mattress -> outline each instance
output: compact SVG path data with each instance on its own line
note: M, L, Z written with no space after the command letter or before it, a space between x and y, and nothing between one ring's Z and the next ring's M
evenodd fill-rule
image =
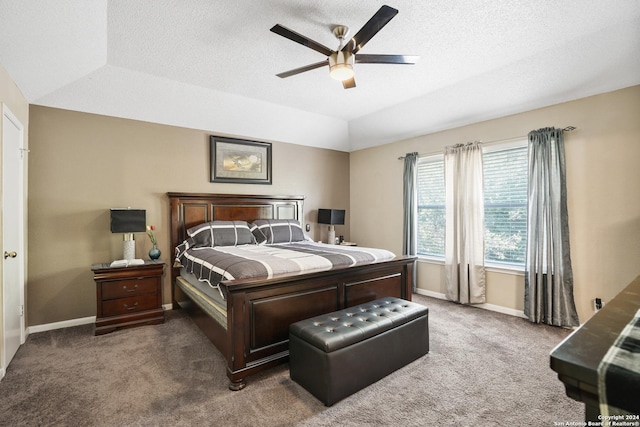
M214 290L224 299L224 287L220 287L220 282L257 278L274 278L287 275L328 270L381 262L396 257L393 253L383 249L349 246L332 245L305 241L285 244L269 245L250 245L203 247L191 248L177 254L177 259L183 267L183 272L193 275L195 287L199 284L202 293L213 298ZM202 288L202 283L206 283L208 287Z
M177 286L196 304L211 317L217 321L226 331L227 327L227 317L226 302L219 291L217 287L213 287L208 283L203 281L199 281L197 277L182 268L180 274L176 279Z

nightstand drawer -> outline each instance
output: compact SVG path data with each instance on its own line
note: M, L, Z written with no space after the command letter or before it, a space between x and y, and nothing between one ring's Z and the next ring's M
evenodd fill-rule
M120 315L134 313L154 309L158 306L156 302L157 297L155 293L132 297L110 300L102 302L102 313L103 317L115 316Z
M148 293L155 293L157 290L157 285L158 279L155 277L146 277L108 282L104 282L101 284L102 288L102 301L107 300L125 297L130 297L134 295L140 295Z

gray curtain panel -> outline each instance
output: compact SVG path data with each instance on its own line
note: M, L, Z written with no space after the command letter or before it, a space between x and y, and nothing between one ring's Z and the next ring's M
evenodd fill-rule
M529 165L527 214L528 218L525 276L525 305L524 312L531 322L560 326L578 326L579 322L573 296L573 277L570 256L569 226L568 220L563 130L554 128L543 128L529 133L528 158Z
M403 233L403 255L417 255L417 168L418 152L413 152L405 154L404 161L403 186L403 200L404 210ZM414 265L412 281L413 293L417 290L417 270Z

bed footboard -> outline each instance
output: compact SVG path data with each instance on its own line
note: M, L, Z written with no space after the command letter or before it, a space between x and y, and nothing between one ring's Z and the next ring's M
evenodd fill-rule
M230 346L227 350L228 374L231 390L238 390L244 387L246 377L263 369L288 361L288 339L289 325L301 320L389 296L411 300L411 278L415 260L410 257L401 257L387 262L295 277L283 280L257 281L226 285L228 293L228 342Z
M202 299L186 292L175 281L174 292L177 306L185 310L196 324L223 355L227 363L227 375L230 381L229 389L240 390L246 386L246 377L268 368L287 362L289 353L288 344L289 325L298 321L388 296L411 300L411 279L415 261L412 257L400 257L385 262L318 273L301 275L280 279L258 280L224 284L227 296L227 310L226 327L213 317L203 304Z

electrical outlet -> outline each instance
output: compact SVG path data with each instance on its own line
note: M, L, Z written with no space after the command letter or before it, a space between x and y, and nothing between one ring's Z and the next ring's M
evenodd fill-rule
M604 303L601 298L595 298L593 301L593 303L594 311L598 311L604 307Z
M306 231L309 232L311 227L310 228L310 224L307 223L306 226Z

